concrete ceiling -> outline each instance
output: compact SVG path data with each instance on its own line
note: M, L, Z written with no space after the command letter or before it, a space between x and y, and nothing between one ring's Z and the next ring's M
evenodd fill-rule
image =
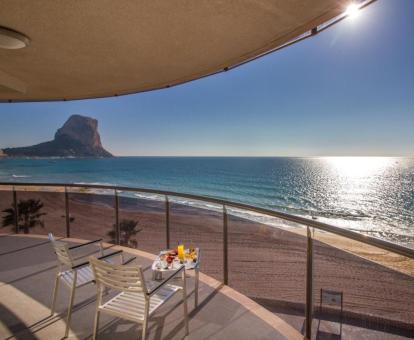
M65 100L113 96L168 87L227 69L263 54L336 17L344 12L351 0L149 0L86 0L78 1L56 0L0 0L0 26L12 29L25 35L31 40L26 48L12 50L0 49L0 101L12 101Z

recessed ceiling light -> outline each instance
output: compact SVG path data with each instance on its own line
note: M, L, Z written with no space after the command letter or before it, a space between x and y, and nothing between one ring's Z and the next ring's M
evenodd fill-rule
M0 48L7 49L19 49L28 46L30 41L28 37L27 37L22 34L4 27L0 27Z

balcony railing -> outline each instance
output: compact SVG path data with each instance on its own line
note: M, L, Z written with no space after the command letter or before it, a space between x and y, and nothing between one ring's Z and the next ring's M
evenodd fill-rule
M2 231L40 234L51 232L61 237L88 238L103 237L106 241L156 253L161 249L174 247L178 242L203 248L202 271L259 302L303 332L308 340L320 332L336 332L338 324L342 322L349 327L349 337L355 336L351 329L360 329L411 337L414 333L414 305L408 302L414 300L414 250L406 247L309 219L284 213L220 199L167 191L106 185L30 183L0 183L0 209L5 226ZM342 315L339 306L325 305L320 309L321 289L342 293Z

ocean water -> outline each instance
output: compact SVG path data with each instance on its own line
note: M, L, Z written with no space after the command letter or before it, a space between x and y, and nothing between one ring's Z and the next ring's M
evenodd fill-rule
M414 159L406 158L345 157L319 158L269 158L207 157L121 157L109 159L0 159L0 182L51 182L111 184L185 192L226 199L312 218L338 226L409 246L414 248Z

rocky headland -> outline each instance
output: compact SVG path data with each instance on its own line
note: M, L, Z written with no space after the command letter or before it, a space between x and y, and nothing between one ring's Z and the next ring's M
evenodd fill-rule
M41 143L33 146L10 148L6 148L0 151L0 157L4 156L11 157L114 157L111 153L104 149L102 145L100 136L98 130L98 121L92 118L79 115L72 115L56 133L53 140Z

